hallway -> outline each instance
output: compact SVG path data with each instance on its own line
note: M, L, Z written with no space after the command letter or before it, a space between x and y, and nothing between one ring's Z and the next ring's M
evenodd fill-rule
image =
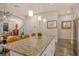
M58 43L57 44L55 55L56 56L75 56L75 54L73 50L73 43L72 45L71 40L63 39L59 39Z

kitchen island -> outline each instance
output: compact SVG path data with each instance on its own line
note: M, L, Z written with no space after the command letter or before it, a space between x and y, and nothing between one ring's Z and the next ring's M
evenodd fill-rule
M31 37L33 38L23 39L22 39L13 43L11 43L7 44L9 49L10 49L10 55L13 56L40 56L43 55L41 56L49 55L54 55L55 49L56 44L55 43L56 40L52 37L44 37L41 39L35 38ZM51 53L52 54L50 54L50 53Z

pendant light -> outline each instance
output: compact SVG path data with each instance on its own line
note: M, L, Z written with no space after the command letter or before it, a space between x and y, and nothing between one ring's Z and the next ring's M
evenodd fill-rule
M33 16L33 11L31 10L29 10L28 13L29 16Z
M4 12L3 18L6 18L5 12L6 14L5 9L5 3L4 5L4 10L3 14Z
M44 17L43 22L46 22L46 19Z
M38 21L41 21L42 20L41 16L38 16Z

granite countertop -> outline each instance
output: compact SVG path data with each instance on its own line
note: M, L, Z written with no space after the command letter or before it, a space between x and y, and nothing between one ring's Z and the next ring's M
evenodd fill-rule
M52 37L48 38L50 37L44 37L41 39L34 38L30 38L27 40L28 39L23 39L15 42L13 43L8 44L8 47L13 51L17 53L21 54L25 56L32 56L41 55L46 48L49 44L53 38Z

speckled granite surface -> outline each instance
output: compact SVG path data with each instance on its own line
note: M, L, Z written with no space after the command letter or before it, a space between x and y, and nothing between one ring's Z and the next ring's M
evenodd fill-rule
M13 51L17 53L19 53L23 55L33 56L40 55L41 55L44 50L48 45L53 38L54 37L43 37L42 39L32 38L27 39L29 40L23 39L13 43L8 44L8 47Z

